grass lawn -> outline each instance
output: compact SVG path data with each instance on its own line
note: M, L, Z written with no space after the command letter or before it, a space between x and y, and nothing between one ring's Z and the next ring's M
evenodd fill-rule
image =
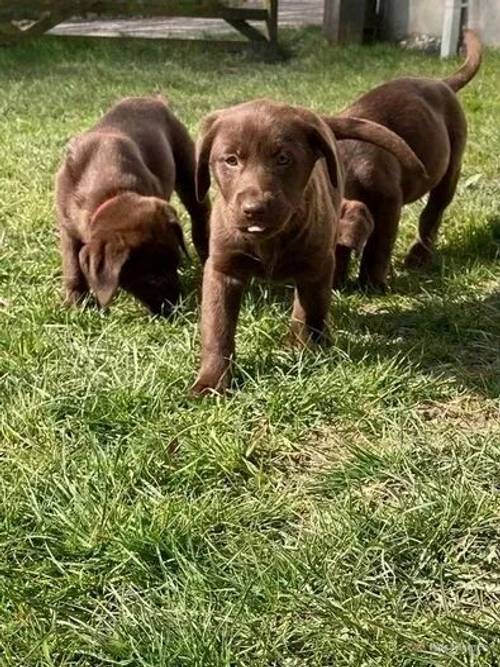
M300 352L285 345L292 291L256 283L244 302L238 334L239 366L236 390L226 399L192 400L186 395L199 359L196 292L201 275L196 261L183 267L184 303L171 321L153 320L135 301L122 294L108 314L60 307L60 272L53 213L53 176L68 137L90 126L107 107L123 95L163 91L194 134L202 116L212 110L256 96L268 96L332 112L377 82L403 74L443 76L458 64L385 46L336 49L325 46L317 31L311 30L285 36L295 55L285 63L267 64L248 54L224 54L218 47L91 41L42 41L0 51L0 548L0 663L1 667L126 665L142 667L495 665L500 657L500 262L500 132L500 52L488 51L480 75L460 94L470 123L470 137L458 193L446 216L434 265L428 272L408 274L400 261L412 237L421 203L405 209L389 295L375 298L354 293L335 295L330 319L335 343L327 350Z

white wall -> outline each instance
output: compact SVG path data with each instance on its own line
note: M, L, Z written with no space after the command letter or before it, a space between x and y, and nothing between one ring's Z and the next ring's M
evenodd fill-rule
M411 0L410 4L409 23L410 33L426 33L439 35L442 31L444 13L444 9L446 4L446 0Z
M470 28L478 29L483 42L488 45L495 46L500 46L500 0L472 0L470 3L468 24Z
M425 33L440 36L442 31L444 11L445 6L448 0L381 0L384 14L383 27L383 37L390 39L401 39L412 33ZM478 29L484 43L494 46L500 46L500 0L469 0L468 21L469 27Z

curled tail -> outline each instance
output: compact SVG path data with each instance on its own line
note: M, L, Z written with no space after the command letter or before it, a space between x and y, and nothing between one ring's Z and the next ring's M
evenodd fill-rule
M331 116L322 118L328 125L338 140L350 139L367 142L386 150L395 156L403 166L417 177L425 179L428 177L425 167L407 143L398 135L386 127L375 122L360 118L345 116Z
M478 35L472 30L464 30L464 35L463 39L465 48L465 61L457 71L443 80L452 90L456 92L465 86L476 74L481 64L482 56L482 45Z

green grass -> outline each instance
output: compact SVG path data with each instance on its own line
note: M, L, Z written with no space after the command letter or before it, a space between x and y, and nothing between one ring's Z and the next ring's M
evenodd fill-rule
M123 665L142 667L493 665L500 654L500 354L500 217L499 52L489 51L479 76L461 95L470 125L470 137L459 191L445 218L435 263L427 273L406 273L400 263L412 237L421 203L405 209L389 296L373 298L354 293L335 296L331 315L334 344L327 350L297 352L285 344L292 291L257 284L246 297L238 333L239 367L236 391L226 399L192 400L186 395L200 356L197 325L199 266L183 267L185 301L171 321L154 321L133 300L121 295L109 313L62 309L53 207L53 176L67 138L91 125L120 96L163 91L176 111L195 134L201 117L215 108L263 95L332 112L375 83L402 74L442 76L458 64L386 47L328 49L314 30L287 34L292 59L269 65L248 54L225 54L216 47L94 41L43 41L0 51L0 299L0 545L0 665L13 667Z

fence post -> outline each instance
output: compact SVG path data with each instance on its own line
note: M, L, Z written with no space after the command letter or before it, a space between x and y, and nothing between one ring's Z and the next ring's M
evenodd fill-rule
M338 43L339 32L338 29L339 25L340 3L341 0L324 0L323 31L325 36L330 43L334 44Z
M460 34L462 8L468 5L462 0L446 0L444 12L443 28L442 33L441 50L440 54L443 59L457 54Z
M268 0L267 3L268 16L267 21L268 35L270 44L274 47L276 47L278 42L278 0Z
M323 31L328 41L333 44L344 43L362 43L363 41L366 18L367 0L324 0Z

